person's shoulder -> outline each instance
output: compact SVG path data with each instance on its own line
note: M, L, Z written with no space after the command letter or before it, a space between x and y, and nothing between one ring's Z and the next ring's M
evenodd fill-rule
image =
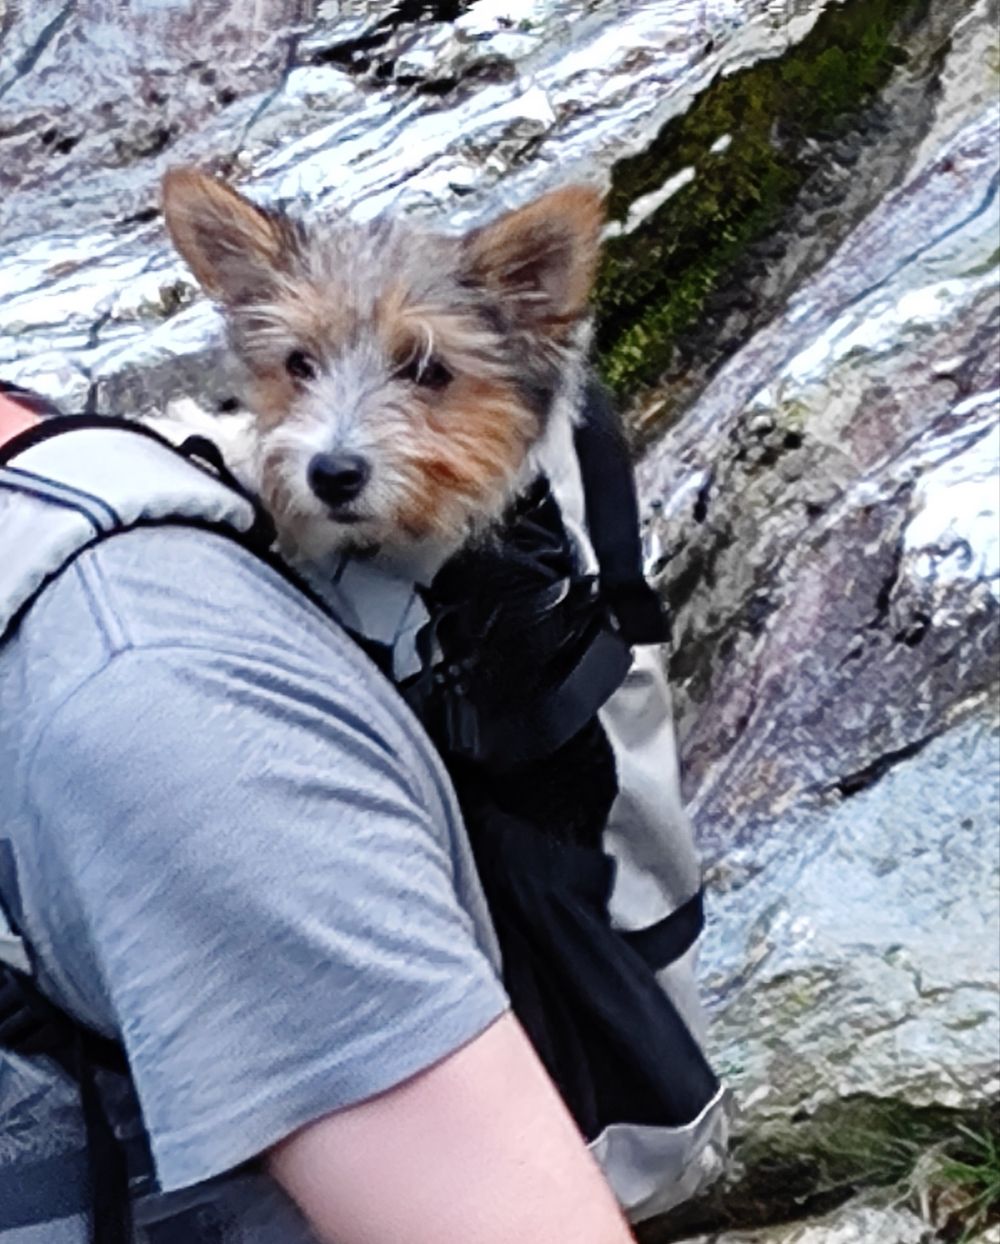
M307 688L327 715L365 712L373 728L412 755L412 748L397 737L405 711L395 691L335 620L280 570L227 536L199 528L172 525L139 528L110 537L82 553L46 588L21 621L13 641L0 652L0 679L17 705L21 740L45 728L50 716L91 682L105 687L122 682L122 670L130 671L129 680L168 689L194 677L194 670L217 672L211 679L204 672L199 694L207 701L214 685L222 698L236 685L254 682L296 695L296 687ZM104 730L117 711L114 697L105 696L94 729Z
M72 653L72 667L92 672L121 652L195 648L286 662L297 653L304 659L322 662L322 668L367 666L367 661L333 618L277 564L261 558L232 537L213 530L182 524L141 526L109 537L78 555L40 595L18 627L25 648Z
M320 645L354 659L354 646L345 643L342 629L276 564L259 557L234 538L219 532L180 524L136 528L102 542L77 559L76 568L85 581L93 620L106 629L109 643L141 648L171 645L228 646L235 643L241 650L258 641L276 641L283 647Z

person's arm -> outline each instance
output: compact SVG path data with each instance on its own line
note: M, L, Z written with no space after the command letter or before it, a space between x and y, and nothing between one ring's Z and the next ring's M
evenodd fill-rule
M300 1130L271 1152L271 1171L297 1203L322 1241L337 1244L478 1244L623 1244L632 1239L609 1189L516 1020L507 1014L468 1044L433 1067L373 1099L335 1113Z
M28 429L38 422L37 416L29 409L15 398L0 391L0 446L19 433Z

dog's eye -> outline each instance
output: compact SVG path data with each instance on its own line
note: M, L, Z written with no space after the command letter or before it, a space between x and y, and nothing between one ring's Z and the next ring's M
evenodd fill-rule
M294 379L302 381L309 381L316 378L317 368L315 361L302 350L293 350L287 356L285 362L286 371Z
M446 366L438 359L432 356L428 358L414 357L401 368L397 374L402 379L428 389L439 390L447 386L454 377Z

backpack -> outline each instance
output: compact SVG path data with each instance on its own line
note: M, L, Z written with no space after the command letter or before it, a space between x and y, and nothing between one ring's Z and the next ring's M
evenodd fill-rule
M616 416L601 389L591 385L576 428L513 507L495 537L456 556L425 586L388 577L370 563L345 557L332 583L309 582L274 556L271 520L230 474L215 444L197 435L176 448L152 430L127 420L93 416L56 416L18 438L0 473L0 514L7 494L23 502L4 516L0 588L0 643L46 587L84 549L138 525L181 524L219 531L272 563L327 609L394 681L435 742L456 786L497 937L511 1004L631 1220L640 1221L690 1198L722 1172L728 1129L728 1098L703 1053L704 1030L693 966L704 921L700 874L679 792L669 701L660 651L667 627L660 603L643 578L638 512L631 466ZM120 1055L56 1010L32 987L30 954L0 910L0 1047L58 1057L79 1080L91 1154L94 1242L116 1244L129 1239L122 1170L90 1069Z

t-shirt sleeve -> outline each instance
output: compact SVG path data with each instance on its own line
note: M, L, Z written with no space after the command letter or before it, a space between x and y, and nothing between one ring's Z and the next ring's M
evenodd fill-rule
M31 764L30 793L48 885L58 895L61 927L48 930L60 971L80 997L100 997L125 1044L161 1184L166 1191L199 1182L260 1153L307 1122L385 1090L448 1055L486 1028L507 1007L505 996L456 889L455 855L441 811L397 755L359 678L344 685L288 662L287 669L194 649L125 650L75 692L50 721Z

